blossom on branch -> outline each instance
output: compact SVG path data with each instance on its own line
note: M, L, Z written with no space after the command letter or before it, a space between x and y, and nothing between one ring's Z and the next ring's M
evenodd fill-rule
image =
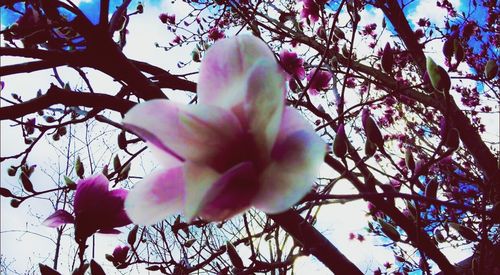
M50 227L57 227L61 225L71 223L75 224L75 238L78 240L84 240L96 232L101 233L120 233L114 228L125 226L131 223L124 209L124 202L127 195L127 190L121 189L109 190L109 181L104 175L100 174L78 181L73 204L74 211L73 215L64 210L58 210L46 219L43 224Z
M128 112L123 121L125 126L148 142L152 151L159 156L163 168L136 184L125 202L127 213L135 224L154 224L171 214L182 213L189 219L199 217L211 221L221 221L232 217L253 206L267 213L281 213L297 203L312 187L327 146L295 108L285 107L285 75L275 60L274 55L265 43L251 35L217 41L207 52L202 62L197 89L199 105L184 105L165 100L153 100L137 105Z
M332 75L330 72L326 71L320 70L316 72L317 69L312 69L307 76L307 79L310 84L309 83L309 88L308 90L309 94L313 95L317 95L321 89L322 90L326 89L329 87L329 83L332 79Z
M286 72L299 79L302 80L305 78L305 71L304 67L303 60L302 58L298 57L296 53L285 50L283 50L280 54L280 60L282 65Z

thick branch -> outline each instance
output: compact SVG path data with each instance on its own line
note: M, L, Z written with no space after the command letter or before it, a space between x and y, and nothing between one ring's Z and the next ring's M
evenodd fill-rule
M351 275L358 274L364 274L351 262L327 239L311 225L306 221L297 213L290 209L289 211L279 214L268 216L272 219L288 233L302 244L305 249L306 249L324 264L333 272L340 275L347 274Z
M118 98L114 96L104 94L80 93L68 91L52 85L49 89L46 94L34 99L18 104L0 108L0 120L13 119L42 110L56 104L63 104L66 106L82 106L100 109L110 109L121 113L125 113L134 106L134 102Z

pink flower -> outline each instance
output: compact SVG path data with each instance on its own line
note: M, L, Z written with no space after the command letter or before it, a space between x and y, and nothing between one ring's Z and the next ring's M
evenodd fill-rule
M64 224L75 223L75 238L78 240L86 240L88 237L97 232L102 233L120 233L114 228L124 226L130 224L131 222L126 213L124 207L124 202L128 190L122 189L109 190L109 181L104 175L98 174L78 181L73 204L74 215L64 210L58 210L46 219L43 224L50 227L57 227Z
M272 52L263 41L251 36L239 36L235 38L221 40L210 47L202 61L197 89L199 105L184 105L165 100L152 100L135 106L125 116L124 125L148 142L151 150L158 155L163 168L136 184L125 202L127 213L136 224L153 224L172 214L183 213L189 220L198 216L206 220L219 221L230 218L253 206L267 213L279 213L285 211L299 201L312 188L317 172L326 152L326 145L300 113L291 107L285 107L285 77Z
M171 43L176 44L180 44L181 42L181 37L177 35L172 41Z
M327 89L332 78L332 74L326 71L320 70L315 75L316 69L312 69L307 76L307 79L310 83L309 90L308 90L311 95L316 95L318 94L320 90Z
M124 263L126 260L130 247L128 246L116 246L112 254L113 258L113 263L116 263L117 266L120 263Z
M216 41L225 37L225 36L224 32L215 27L211 29L210 29L208 34L208 38L212 40Z
M159 15L159 19L160 19L162 23L167 24L175 24L176 18L175 14L170 15L170 14L163 13Z
M313 0L302 0L303 4L303 7L301 13L301 18L307 19L308 18L314 23L319 20L319 16L320 6Z
M298 57L296 53L285 50L283 50L280 54L280 60L282 65L285 70L286 71L293 76L301 80L305 79L305 71L303 63L303 59Z

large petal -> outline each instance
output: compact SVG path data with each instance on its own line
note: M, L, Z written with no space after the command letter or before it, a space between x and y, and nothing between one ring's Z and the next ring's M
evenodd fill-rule
M221 40L210 47L202 61L197 89L199 100L200 103L218 106L228 109L243 102L245 98L245 94L246 90L245 81L248 70L260 59L271 60L275 60L274 54L264 42L257 38L249 35L242 35L234 38Z
M103 174L99 174L83 179L79 180L77 186L74 199L74 204L75 216L84 211L88 212L92 212L99 208L99 202L105 201L109 188L109 182L107 178Z
M225 172L211 187L204 197L199 214L202 218L212 221L221 221L232 217L250 208L253 200L258 191L258 188L256 172L254 165L250 162L242 162Z
M249 129L256 139L257 145L268 153L272 148L279 130L284 106L285 88L285 77L278 65L274 60L261 60L255 64L247 80L248 84L245 106L249 124Z
M44 220L43 225L54 228L64 224L73 223L74 223L74 218L71 214L64 210L58 210Z
M181 161L186 160L190 160L200 162L206 162L215 156L219 155L227 148L228 144L235 140L237 136L241 135L242 129L237 117L231 112L215 106L199 105L181 105L165 100L153 100L140 104L130 110L126 115L123 122L126 127L157 147Z
M272 153L272 161L262 174L260 181L259 191L253 203L258 208L267 213L279 213L285 211L296 203L306 194L310 191L316 178L327 148L324 142L304 120L296 111L287 108L284 114L283 122L280 129L280 133Z
M186 187L186 196L184 212L185 215L188 220L191 220L198 215L204 198L207 193L215 182L219 179L221 175L210 167L202 165L192 162L186 162L183 167L184 171L184 176Z
M150 225L160 221L169 215L182 212L184 204L185 189L182 166L178 166L170 169L154 173L135 185L129 193L125 202L125 209L129 217L135 224Z
M208 167L194 163L187 162L185 166L186 192L186 215L189 220L198 215L206 220L213 221L221 221L229 218L249 208L258 190L257 180L255 168L251 162L243 162L236 165L221 175Z

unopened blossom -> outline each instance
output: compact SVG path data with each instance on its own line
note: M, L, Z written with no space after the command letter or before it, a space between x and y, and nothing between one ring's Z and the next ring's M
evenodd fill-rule
M326 71L320 70L316 73L316 69L312 69L307 76L307 79L310 84L309 83L309 88L308 90L311 95L317 95L321 89L322 90L326 89L329 87L329 83L332 79L332 75L331 73Z
M302 80L305 78L305 71L303 61L303 59L299 57L298 56L295 52L291 52L286 50L283 50L280 54L280 60L282 65L286 72L299 79Z
M235 38L220 40L210 47L202 61L197 89L198 105L184 105L165 100L153 100L137 105L128 112L124 119L124 126L137 134L149 143L151 149L158 157L163 167L136 184L128 196L125 204L127 213L135 224L153 224L172 214L183 213L188 220L198 217L211 221L221 221L232 217L253 206L267 213L279 213L285 211L295 204L310 191L326 152L326 145L297 110L285 106L285 74L275 60L274 55L265 43L253 36L239 36Z
M120 233L114 228L125 226L132 223L125 212L124 205L125 198L128 190L122 189L109 190L109 181L104 175L99 174L78 181L74 199L73 207L74 213L73 215L64 210L58 210L44 221L44 225L51 227L57 227L61 225L70 223L75 224L75 238L78 240L85 240L93 234L97 232L102 233Z

